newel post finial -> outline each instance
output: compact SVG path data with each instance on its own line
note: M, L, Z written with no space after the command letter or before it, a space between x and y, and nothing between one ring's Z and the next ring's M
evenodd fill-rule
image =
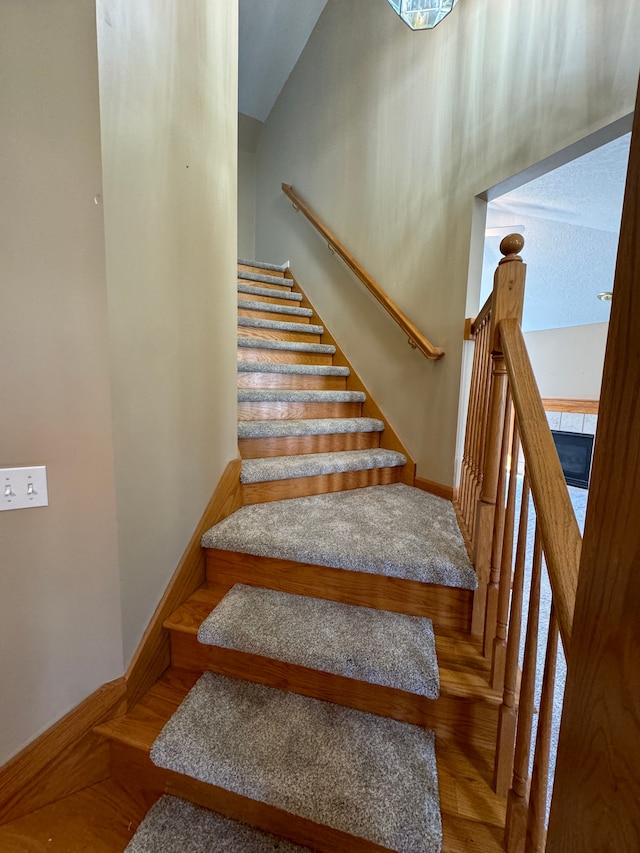
M500 244L500 250L504 257L498 262L501 264L514 261L518 262L522 262L522 259L519 254L523 247L524 247L525 241L521 234L513 233L504 237Z

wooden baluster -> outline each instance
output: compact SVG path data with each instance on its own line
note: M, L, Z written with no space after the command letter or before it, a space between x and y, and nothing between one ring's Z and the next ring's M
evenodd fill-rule
M537 656L542 550L540 532L536 522L532 572L525 647L517 723L517 732L512 786L508 793L505 835L505 848L508 853L524 853L528 814L528 773L531 748Z
M488 319L481 331L481 339L480 343L482 356L479 392L479 403L477 427L474 439L474 456L475 486L472 496L472 504L470 508L471 520L471 526L475 528L475 520L476 509L482 487L483 477L483 453L488 415L488 396L491 373L491 357L489 343L489 335L490 327Z
M494 518L494 523L491 554L489 583L487 591L483 651L485 658L491 656L496 635L499 593L501 570L501 559L503 550L505 533L505 502L507 465L512 414L510 393L507 386L502 433L502 437Z
M463 519L469 533L470 531L470 497L472 493L474 472L473 467L473 445L474 433L478 417L478 398L480 378L480 365L481 351L480 342L476 336L474 343L474 352L465 438L462 474L462 480L460 490L460 506Z
M499 324L503 319L510 318L521 319L524 294L525 266L517 253L522 249L525 240L519 235L509 235L501 241L500 250L504 255L495 273L489 336L492 363L487 424L483 451L482 478L482 488L477 506L474 530L474 563L478 578L478 588L474 594L471 627L472 633L479 635L484 633L495 511L499 473L500 454L506 394L506 367L500 341Z
M494 772L494 790L501 796L506 796L512 779L517 716L515 701L519 670L518 664L522 622L523 598L526 550L527 546L529 505L530 494L528 477L525 470L522 492L512 594L505 668L503 699L499 714L495 767Z
M471 471L470 487L467 497L468 528L471 532L471 538L473 542L473 531L475 520L475 505L481 477L481 472L478 460L478 449L480 445L480 435L486 414L484 410L484 389L488 367L488 354L486 350L486 323L478 332L476 336L476 352L478 356L477 371L477 380L474 392L474 420L472 426L470 443Z
M533 770L532 774L527 827L525 853L543 853L545 848L546 834L545 826L550 756L550 746L559 631L553 604L551 609L538 722Z
M507 628L511 587L513 552L513 543L518 461L520 445L517 424L513 421L513 436L511 450L511 461L508 496L504 524L503 546L501 556L499 590L497 612L496 634L493 645L491 685L495 690L502 690L504 685L507 645Z

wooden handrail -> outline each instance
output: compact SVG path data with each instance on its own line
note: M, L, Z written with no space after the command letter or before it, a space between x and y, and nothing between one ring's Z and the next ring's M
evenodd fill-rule
M519 323L514 318L499 321L498 328L506 363L512 397L516 412L532 493L542 537L550 582L564 649L568 650L571 637L582 541L559 459L548 424Z
M372 277L363 268L333 234L317 217L305 203L300 199L291 186L283 183L282 189L292 202L295 209L303 213L306 217L327 242L331 250L340 257L380 304L407 335L411 347L419 349L428 359L439 360L444 354L444 350L435 346L426 338Z
M477 316L470 322L469 327L470 339L474 337L482 327L491 310L493 294L493 292L491 292L488 297Z

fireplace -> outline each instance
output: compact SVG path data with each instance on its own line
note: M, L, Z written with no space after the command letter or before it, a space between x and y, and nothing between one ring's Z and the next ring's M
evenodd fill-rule
M588 489L593 448L594 436L589 434L551 430L567 484Z

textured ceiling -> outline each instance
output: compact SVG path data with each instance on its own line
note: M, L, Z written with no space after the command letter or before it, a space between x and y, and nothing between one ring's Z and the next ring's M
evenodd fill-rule
M610 305L597 300L598 292L612 290L630 139L630 135L625 135L489 203L488 207L481 301L485 300L490 290L494 271L500 257L499 244L502 236L512 230L524 230L525 246L522 255L528 266L523 326L526 331L602 322L609 319Z
M307 42L328 0L239 0L239 112L261 121L265 121Z

